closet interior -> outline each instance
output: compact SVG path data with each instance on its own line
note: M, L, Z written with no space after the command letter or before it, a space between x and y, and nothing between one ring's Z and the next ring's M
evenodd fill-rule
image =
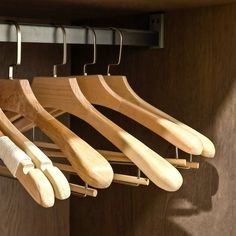
M138 1L79 1L49 0L35 3L25 0L20 4L16 1L1 1L0 6L0 63L1 67L0 74L0 158L2 162L0 169L0 216L0 235L62 235L115 235L135 236L142 235L233 235L236 231L233 223L236 216L234 200L235 168L234 156L236 149L235 140L236 48L234 44L236 37L236 4L231 1Z

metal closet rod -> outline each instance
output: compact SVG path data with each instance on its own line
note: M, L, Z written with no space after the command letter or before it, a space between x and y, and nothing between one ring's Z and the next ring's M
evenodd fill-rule
M49 25L36 25L24 24L18 23L21 29L22 35L22 43L63 43L63 36L61 30L57 26ZM132 46L139 46L154 47L158 46L158 32L153 31L149 31L128 29L120 29L122 33L123 37L123 45ZM92 32L85 27L73 26L65 26L67 42L67 44L93 44L93 37ZM111 29L107 28L94 28L96 33L97 41L97 45L119 45L119 35ZM10 23L0 23L0 42L16 42L15 26Z

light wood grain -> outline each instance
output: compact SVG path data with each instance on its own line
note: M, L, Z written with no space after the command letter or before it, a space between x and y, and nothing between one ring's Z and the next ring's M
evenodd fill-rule
M215 149L214 145L209 138L208 138L197 131L181 122L164 112L153 106L145 101L135 93L135 92L131 87L128 82L127 78L124 76L103 76L106 82L112 90L118 94L123 98L124 98L142 108L149 111L154 114L158 116L163 117L175 123L186 130L195 135L200 139L203 145L203 149L201 155L207 157L211 158L214 157L215 153Z
M32 88L37 98L44 107L56 108L74 115L84 120L92 126L125 154L128 158L132 160L149 179L158 186L168 191L175 191L179 189L182 184L182 177L177 170L160 156L145 145L104 116L91 105L81 91L76 78L62 78L38 77L33 79Z
M70 196L70 190L68 181L59 169L53 166L51 160L42 152L27 138L9 121L1 109L0 110L0 128L4 133L6 135L19 147L31 158L37 168L38 168L44 173L51 183L54 190L55 194L56 197L61 200L66 199Z
M73 183L70 184L71 190L72 192L77 194L80 195L88 196L92 197L96 197L97 195L97 190L92 188L86 188L83 186L82 186L75 184L71 184Z
M53 117L45 110L43 108L37 100L34 95L29 84L28 80L1 80L0 83L1 88L0 101L0 105L3 109L19 113L31 120L46 134L67 154L67 157L81 178L90 185L99 188L105 188L109 186L113 177L113 172L111 167L107 161L103 157L84 141L77 136Z
M131 103L127 100L121 97L116 93L109 87L104 79L102 75L91 75L89 76L77 76L77 80L80 87L85 96L90 102L94 104L103 106L119 112L124 115L136 121L149 129L162 137L175 146L188 153L196 155L200 155L202 151L202 144L198 138L190 133L186 131L167 119L163 118L158 115L154 115L146 110L139 107Z

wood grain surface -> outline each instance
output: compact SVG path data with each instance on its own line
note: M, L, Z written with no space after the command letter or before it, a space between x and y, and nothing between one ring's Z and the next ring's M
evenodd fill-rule
M176 193L167 193L151 185L147 187L133 187L118 185L113 185L110 189L100 192L96 200L71 198L71 236L111 235L136 236L199 236L197 235L208 236L236 235L235 221L236 217L235 187L236 181L236 164L235 160L236 146L235 142L236 138L236 41L236 5L225 6L172 12L166 14L165 45L164 50L128 48L124 51L122 64L118 69L112 68L112 74L125 74L135 91L142 97L157 107L189 125L211 138L216 146L216 159L208 160L193 158L200 161L200 168L196 170L183 170L184 186ZM129 119L117 113L98 107L104 114L155 150L165 156L174 155L174 147ZM81 137L97 148L115 150L112 146L91 128L77 118L72 118L72 128L80 133ZM106 62L114 60L115 51L111 48L98 48L98 65L87 69L89 73L106 73ZM91 56L89 47L73 47L73 74L82 73L82 65Z
M49 209L44 209L36 204L26 192L20 184L19 182L4 177L0 177L0 214L1 218L0 223L0 236L29 236L33 235L38 236L44 235L45 236L65 236L69 235L69 201L57 201L53 208ZM60 60L61 47L52 45L27 45L23 44L22 53L22 65L17 68L16 75L19 78L26 78L30 79L34 76L43 74L46 75L52 74L53 64ZM1 67L0 74L0 78L7 78L8 69L8 65L14 63L16 51L14 44L7 44L0 43L0 49L1 53L0 62ZM48 140L45 136L36 129L35 132L35 136L37 140ZM61 69L61 73L69 73L70 65L67 66ZM32 139L32 131L28 132L28 137ZM66 123L68 123L68 118L64 117L62 120Z

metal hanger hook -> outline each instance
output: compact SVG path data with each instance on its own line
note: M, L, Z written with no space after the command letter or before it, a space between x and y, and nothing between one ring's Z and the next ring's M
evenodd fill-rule
M9 66L9 79L11 79L12 80L14 76L14 67L20 65L21 63L21 48L22 42L21 37L22 39L21 34L21 30L19 24L15 22L9 22L14 25L16 29L16 33L17 39L16 37L17 45L17 52L16 63Z
M177 158L178 160L179 156L178 147L175 147L176 160Z
M66 65L67 61L67 46L66 35L66 31L64 26L56 26L56 27L61 29L63 34L63 56L62 63L58 64L55 64L53 67L53 77L57 77L57 72L58 66Z
M122 32L117 28L111 27L108 29L111 29L117 32L118 32L120 40L119 47L119 52L118 61L116 63L110 64L108 65L107 70L107 74L108 76L112 75L110 73L110 67L112 66L116 66L120 65L122 55L123 41L123 37Z
M88 26L85 26L85 28L92 31L93 35L93 61L88 63L85 63L83 67L83 74L86 75L87 75L87 73L86 69L88 65L92 65L96 64L97 57L97 53L96 40L96 33L94 29Z

